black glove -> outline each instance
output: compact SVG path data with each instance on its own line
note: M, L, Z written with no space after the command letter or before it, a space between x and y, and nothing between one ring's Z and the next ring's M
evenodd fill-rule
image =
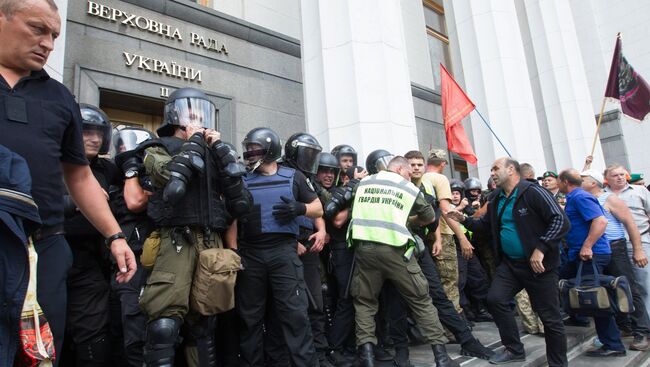
M272 213L276 220L280 222L288 222L297 217L306 214L306 204L294 200L285 196L280 196L284 204L274 205Z
M122 172L125 173L129 171L136 171L140 173L140 169L142 168L142 162L140 158L136 156L132 156L124 161L121 166Z

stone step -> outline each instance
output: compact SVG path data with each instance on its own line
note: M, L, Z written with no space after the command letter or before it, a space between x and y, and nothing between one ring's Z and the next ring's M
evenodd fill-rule
M585 352L593 348L592 344L594 337L587 343L583 344L578 355L570 360L570 365L573 367L631 367L648 366L650 363L650 352L648 351L642 352L629 350L629 346L634 339L630 337L622 339L627 349L626 356L620 357L609 357L605 358L597 357L590 357L585 355Z
M524 344L527 355L526 361L507 364L508 367L531 367L546 366L545 340L543 336L533 335L522 333L521 339ZM594 328L566 327L567 332L568 354L570 360L581 355L584 350L588 350L595 334ZM474 336L478 338L483 344L496 351L503 349L496 326L492 323L477 323L473 330ZM414 367L426 367L435 366L432 352L429 346L412 346L410 349L410 358L411 362ZM448 344L447 349L454 360L458 361L462 367L476 367L493 366L487 361L476 358L465 357L460 355L460 346L457 344ZM377 363L377 366L383 367L394 366L392 362ZM618 367L618 365L609 365L614 366Z

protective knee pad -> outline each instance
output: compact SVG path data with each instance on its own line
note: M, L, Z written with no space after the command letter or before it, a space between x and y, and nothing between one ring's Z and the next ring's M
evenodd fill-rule
M175 348L178 342L178 337L181 324L181 321L175 318L160 318L150 322L147 326L146 335L146 340L144 354L145 365L149 367L172 367L174 362Z
M203 316L196 322L189 325L189 334L196 344L199 361L199 366L212 367L216 367L216 359L217 355L215 339L216 320L216 316Z

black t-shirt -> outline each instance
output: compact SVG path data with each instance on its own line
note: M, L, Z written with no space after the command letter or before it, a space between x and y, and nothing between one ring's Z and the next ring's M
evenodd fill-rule
M63 195L64 189L61 162L82 165L87 165L82 138L81 117L79 107L70 92L60 83L50 78L45 71L41 70L21 79L12 89L1 75L0 78L0 144L6 147L25 158L30 169L32 180L32 195L39 209L39 214L44 225L55 225L63 222Z
M264 234L254 237L250 237L240 240L244 246L263 247L271 247L290 242L297 242L296 237L287 233L273 233L269 234ZM296 169L294 176L293 183L293 190L294 200L305 203L310 203L318 198L317 194L307 182L306 176Z

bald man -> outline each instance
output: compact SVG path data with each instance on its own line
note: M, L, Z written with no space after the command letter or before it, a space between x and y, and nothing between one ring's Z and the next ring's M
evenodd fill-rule
M564 279L576 278L579 261L583 261L582 275L594 274L594 267L599 274L603 274L605 268L609 265L611 258L611 249L605 233L608 221L603 210L596 197L582 189L582 177L576 169L568 169L561 172L558 178L559 190L566 194L566 204L565 211L572 227L566 237L568 249L568 261L561 270L560 277ZM597 334L603 346L597 349L587 351L587 355L597 357L625 356L625 348L621 341L620 332L612 315L605 317L594 317Z

